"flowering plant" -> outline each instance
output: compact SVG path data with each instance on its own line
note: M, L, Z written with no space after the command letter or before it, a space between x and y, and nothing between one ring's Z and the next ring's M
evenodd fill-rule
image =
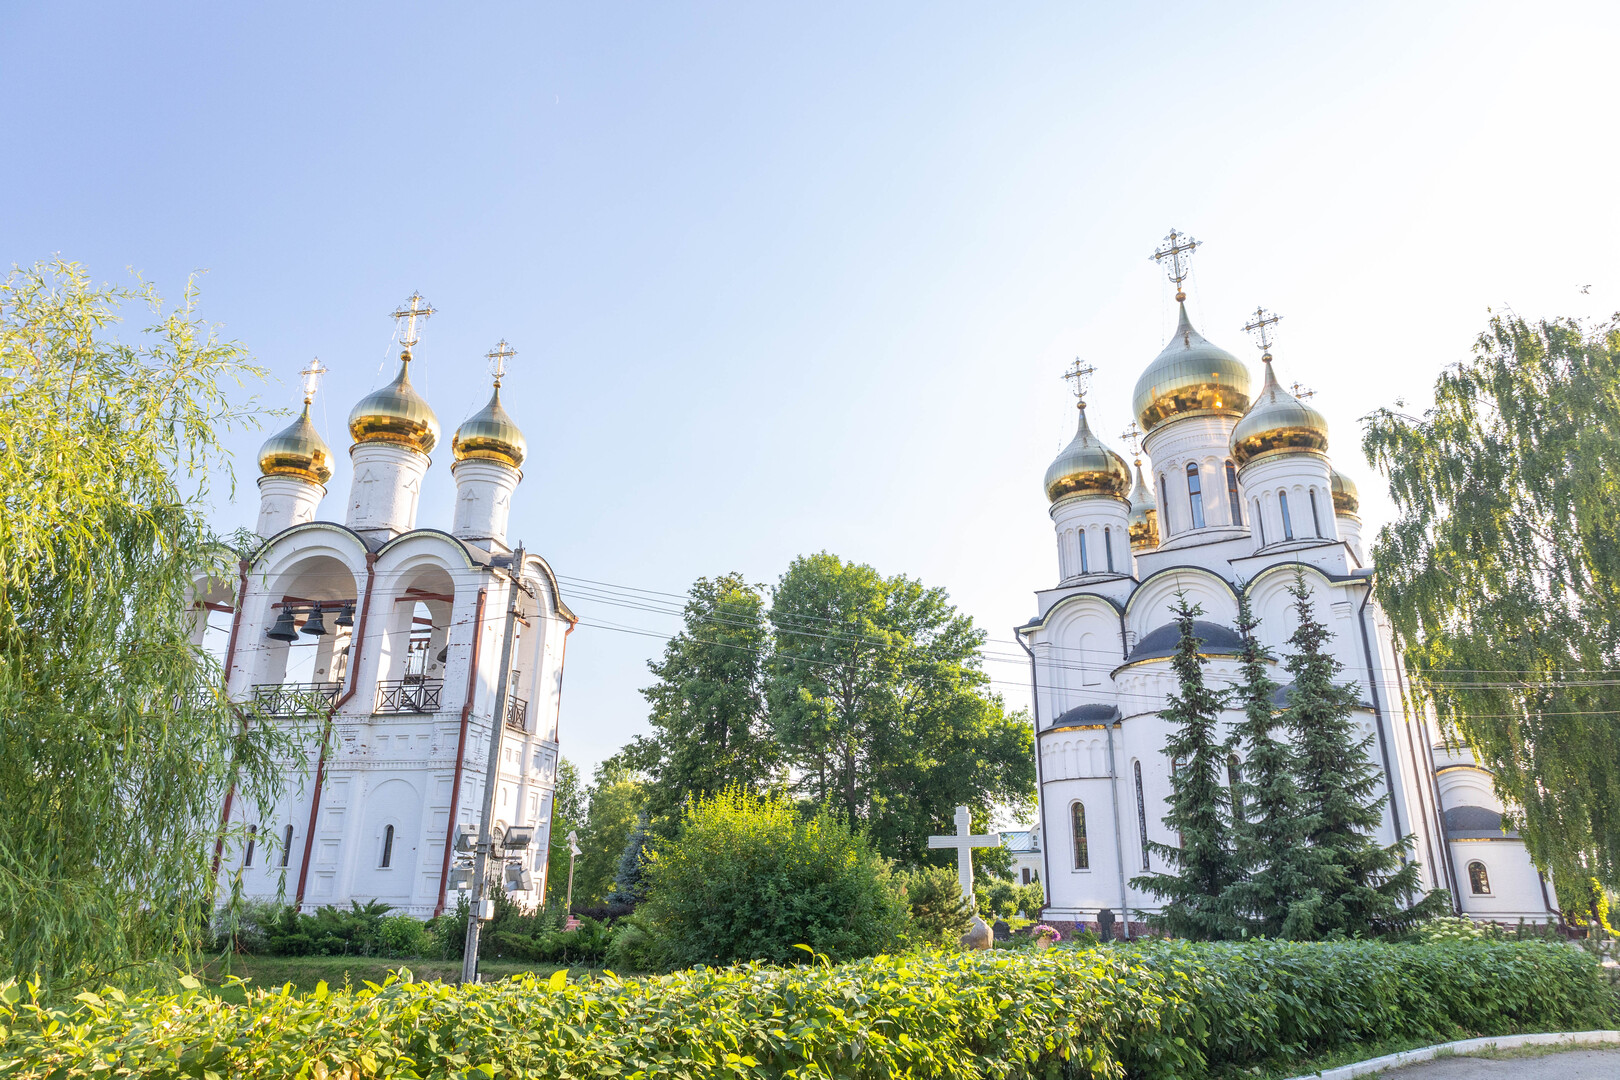
M1046 924L1038 924L1031 929L1031 936L1036 939L1046 939L1053 943L1061 941L1062 935L1053 927Z

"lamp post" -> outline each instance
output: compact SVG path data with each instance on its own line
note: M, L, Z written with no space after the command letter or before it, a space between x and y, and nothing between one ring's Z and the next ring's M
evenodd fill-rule
M567 837L570 859L570 865L565 904L565 915L571 914L571 901L574 872L575 858L581 853L581 849L577 846L577 835L575 831L571 830Z

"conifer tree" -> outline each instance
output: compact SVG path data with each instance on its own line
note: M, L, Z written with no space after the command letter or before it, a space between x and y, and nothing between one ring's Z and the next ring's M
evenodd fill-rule
M1132 885L1166 900L1160 913L1149 918L1149 925L1175 936L1203 940L1233 937L1241 928L1229 905L1231 888L1240 873L1232 845L1229 789L1221 782L1230 743L1219 732L1219 719L1227 693L1204 684L1205 657L1201 656L1193 621L1203 610L1179 593L1173 613L1180 635L1172 666L1180 684L1162 715L1174 728L1165 746L1176 766L1172 769L1170 811L1162 820L1183 839L1180 847L1150 841L1148 848L1176 871L1145 874L1132 880Z
M1306 845L1315 820L1305 814L1296 774L1297 762L1294 748L1281 737L1283 724L1274 701L1278 685L1269 673L1275 654L1254 636L1260 620L1254 615L1248 590L1241 592L1236 627L1243 639L1241 681L1234 693L1245 715L1233 735L1243 754L1243 763L1235 781L1233 817L1235 857L1245 876L1230 888L1229 906L1247 923L1248 933L1270 937L1311 938L1320 895L1312 887L1314 850Z
M1291 590L1300 624L1289 641L1294 651L1284 665L1293 678L1286 718L1298 757L1298 786L1310 823L1306 838L1312 849L1314 936L1359 936L1391 930L1445 909L1447 897L1438 889L1412 908L1405 904L1419 883L1419 863L1403 859L1415 838L1409 835L1386 847L1372 839L1388 797L1375 795L1380 780L1372 764L1373 735L1358 738L1352 716L1361 692L1356 685L1335 682L1343 666L1324 648L1331 634L1316 615L1302 571Z

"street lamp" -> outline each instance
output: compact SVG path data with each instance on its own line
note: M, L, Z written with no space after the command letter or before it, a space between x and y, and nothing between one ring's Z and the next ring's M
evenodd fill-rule
M568 883L565 904L565 914L571 914L571 901L575 858L582 852L577 843L577 833L571 830L567 836L568 845L570 856L570 865Z

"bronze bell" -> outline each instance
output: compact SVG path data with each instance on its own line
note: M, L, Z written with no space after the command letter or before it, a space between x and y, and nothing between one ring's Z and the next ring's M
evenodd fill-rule
M323 636L329 633L324 624L322 606L316 604L305 624L301 629L302 634L316 637Z
M335 625L339 627L352 627L354 624L354 604L345 602L339 614L334 621Z
M290 642L297 640L297 631L292 611L288 608L283 608L279 613L273 627L266 631L266 636L274 640Z

